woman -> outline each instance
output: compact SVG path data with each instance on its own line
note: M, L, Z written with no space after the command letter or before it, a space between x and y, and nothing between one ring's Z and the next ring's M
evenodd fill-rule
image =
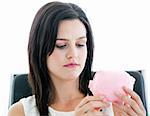
M32 89L34 95L27 98L22 99L11 107L8 114L10 116L39 116L46 116L50 115L55 116L95 116L108 115L113 116L113 114L117 114L119 112L124 115L134 116L139 114L143 116L145 115L145 111L143 107L142 103L136 93L126 88L123 90L131 96L131 98L125 97L127 96L117 95L128 105L120 105L114 103L112 108L112 104L107 102L104 96L93 96L88 88L89 80L93 79L92 78L91 73L91 69L93 58L93 39L92 34L91 27L87 18L84 12L76 5L70 3L52 2L45 5L40 9L36 15L31 28L28 47L29 63L30 72L29 73L29 78Z

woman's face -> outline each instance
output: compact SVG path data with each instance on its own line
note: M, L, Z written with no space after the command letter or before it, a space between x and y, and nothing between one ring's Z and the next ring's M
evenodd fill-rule
M58 29L56 44L54 50L50 56L48 56L47 61L47 63L48 69L53 81L56 80L68 80L77 79L82 71L85 65L87 54L87 48L86 44L87 40L86 35L86 29L84 25L80 20L76 19L72 20L64 20L60 22Z

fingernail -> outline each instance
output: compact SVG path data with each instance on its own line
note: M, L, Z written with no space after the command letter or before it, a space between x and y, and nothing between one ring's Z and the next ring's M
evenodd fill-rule
M99 111L100 107L96 107L95 110L98 111Z

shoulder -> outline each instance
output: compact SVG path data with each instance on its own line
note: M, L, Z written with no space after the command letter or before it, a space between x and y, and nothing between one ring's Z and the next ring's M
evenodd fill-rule
M8 112L8 116L26 116L24 115L29 116L37 116L38 114L38 112L35 101L35 96L34 95L32 96L28 96L30 97L20 99L19 102L18 102L14 104L10 107ZM33 114L35 115L32 115Z
M23 105L20 101L14 104L10 107L8 112L8 116L25 116L23 106Z

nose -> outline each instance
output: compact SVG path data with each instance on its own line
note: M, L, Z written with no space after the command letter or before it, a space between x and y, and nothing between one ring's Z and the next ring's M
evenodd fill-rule
M73 46L69 48L68 49L67 54L66 55L67 59L76 58L77 56L77 48Z

